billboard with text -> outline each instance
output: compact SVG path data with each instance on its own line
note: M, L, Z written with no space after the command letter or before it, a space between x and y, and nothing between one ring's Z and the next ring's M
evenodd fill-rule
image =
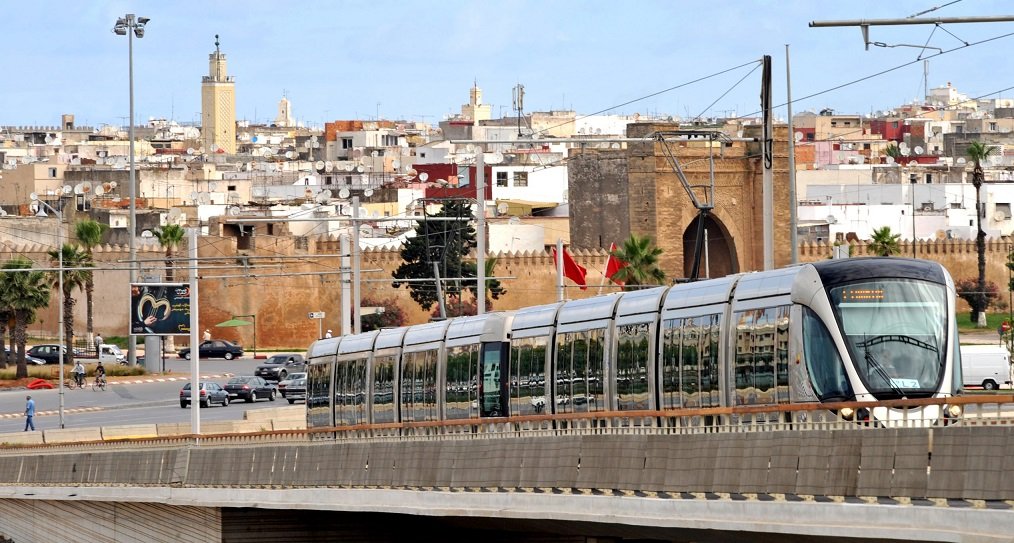
M131 283L131 316L130 335L188 335L190 331L190 286L185 283Z

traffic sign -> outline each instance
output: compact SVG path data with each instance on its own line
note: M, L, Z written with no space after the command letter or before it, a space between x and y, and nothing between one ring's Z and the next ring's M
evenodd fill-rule
M322 312L311 312L308 314L308 318L311 319L324 319L325 317L325 312L321 311Z

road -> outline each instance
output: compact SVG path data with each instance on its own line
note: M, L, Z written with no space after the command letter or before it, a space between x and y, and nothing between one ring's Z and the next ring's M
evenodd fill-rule
M166 373L146 376L112 378L105 391L94 391L90 388L69 390L64 391L64 424L66 428L79 428L100 426L153 423L190 422L191 408L181 409L179 405L179 390L190 378L190 362L173 357L166 359ZM59 390L33 390L15 389L0 392L0 433L21 431L25 428L23 415L26 395L30 394L36 402L37 415L35 421L37 430L59 428ZM250 358L230 360L201 360L201 374L204 378L224 385L232 375L252 375L256 366L264 361ZM259 400L253 403L235 402L224 408L218 405L201 410L201 419L207 421L242 420L246 410L290 405L280 397L275 401Z

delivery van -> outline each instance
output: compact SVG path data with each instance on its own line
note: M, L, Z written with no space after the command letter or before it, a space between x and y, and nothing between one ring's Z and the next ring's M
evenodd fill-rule
M126 365L127 363L127 356L121 351L117 345L109 344L101 344L99 347L98 360L105 364L110 364L108 363Z
M960 348L963 379L963 385L981 387L986 390L995 390L1001 388L1011 388L1012 381L1010 359L1010 354L1006 347L987 345L962 345Z

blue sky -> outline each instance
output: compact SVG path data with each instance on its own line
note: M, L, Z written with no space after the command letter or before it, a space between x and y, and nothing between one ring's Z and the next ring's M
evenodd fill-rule
M1014 5L1003 0L921 0L830 2L792 0L707 2L571 0L539 1L399 0L298 2L256 1L65 1L5 2L0 28L5 44L4 78L0 88L0 125L58 125L60 113L74 113L79 125L125 124L128 113L127 40L110 32L117 17L131 12L151 18L144 39L134 41L136 119L167 116L186 123L200 119L200 83L217 33L236 81L237 118L264 122L273 119L283 93L291 100L295 118L310 125L336 119L410 119L436 122L467 102L469 88L476 79L495 116L511 114L511 88L520 81L526 88L526 111L569 108L584 114L598 112L772 54L776 105L785 102L785 44L790 44L794 99L917 60L921 50L912 47L864 48L859 28L808 28L811 20L902 18L941 5L932 15L946 17L1012 14ZM748 114L757 111L761 71L748 67L611 110L615 113L662 113L682 116ZM929 87L950 83L974 97L1014 86L1013 35L939 56L929 61ZM868 113L922 97L923 62L916 63L855 85L797 102L793 111L829 107L845 113ZM925 44L946 50L1014 32L1014 23L946 25L932 34L933 26L887 26L871 28L871 40L893 44Z

